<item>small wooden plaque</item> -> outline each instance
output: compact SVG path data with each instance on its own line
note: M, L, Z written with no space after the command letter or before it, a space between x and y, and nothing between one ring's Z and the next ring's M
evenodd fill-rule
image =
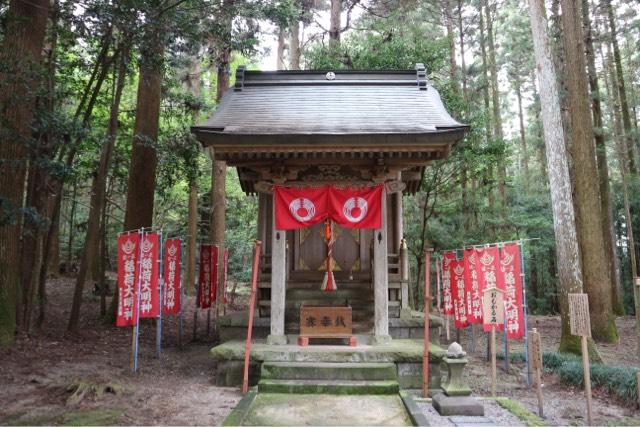
M308 337L321 337L325 336L334 337L344 337L349 338L352 333L352 311L351 307L332 306L302 306L300 317L300 335Z
M502 325L504 322L504 291L495 287L487 288L483 291L483 325Z
M591 337L588 297L587 293L576 293L574 294L568 294L570 325L570 331L572 335L579 336Z

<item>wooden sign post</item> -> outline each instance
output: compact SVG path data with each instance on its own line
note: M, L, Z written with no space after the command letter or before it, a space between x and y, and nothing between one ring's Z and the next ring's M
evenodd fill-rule
M530 345L530 358L533 367L537 398L538 400L538 415L543 418L543 402L541 386L542 388L542 370L543 366L542 359L541 338L536 328L535 328L529 333Z
M588 425L593 425L592 412L591 381L590 383L590 367L587 340L591 336L589 308L588 301L588 295L584 293L577 294L568 294L570 322L570 330L572 335L581 336L581 345L583 365L585 393L587 401L587 407Z
M492 379L492 397L496 396L497 379L496 362L496 346L495 329L497 325L504 324L504 291L495 287L487 288L483 291L483 324L491 326L490 335L490 347L491 357Z

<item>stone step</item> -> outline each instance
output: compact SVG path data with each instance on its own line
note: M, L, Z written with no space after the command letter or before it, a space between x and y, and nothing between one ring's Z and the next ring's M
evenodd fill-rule
M397 380L396 364L392 363L340 363L318 362L263 362L262 367L261 379L267 379L290 380L346 380L353 381L357 380L361 381L386 380Z
M397 394L399 391L399 383L394 380L316 380L312 379L296 380L285 380L261 379L258 384L258 391L261 393L279 393L302 394L327 394L350 395L378 395Z

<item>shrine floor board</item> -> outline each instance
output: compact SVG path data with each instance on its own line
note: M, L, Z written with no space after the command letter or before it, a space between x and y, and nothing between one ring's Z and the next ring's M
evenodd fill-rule
M231 423L236 425L251 426L261 425L266 426L291 426L295 425L318 426L409 426L413 425L400 396L396 395L365 395L351 396L347 395L305 394L298 395L271 393L258 393L253 396L248 406L244 408L241 414L230 415L230 419L225 420L224 424Z

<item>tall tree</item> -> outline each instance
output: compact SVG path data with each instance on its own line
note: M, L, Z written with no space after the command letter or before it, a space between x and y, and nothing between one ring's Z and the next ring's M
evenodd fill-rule
M10 345L14 339L16 324L16 308L19 302L20 264L15 258L21 249L21 211L24 205L23 196L27 170L28 148L31 121L34 113L36 92L35 88L39 85L42 76L40 66L50 4L50 0L11 0L6 17L4 39L0 48L0 62L4 65L0 76L0 166L0 346Z
M289 63L289 69L294 70L299 70L300 68L301 49L300 44L300 19L294 19L291 25L290 31L289 54L290 52Z
M585 291L589 296L592 334L594 339L610 342L616 342L618 337L612 310L610 269L607 260L611 253L605 253L605 246L603 234L603 225L595 150L593 127L589 102L582 25L581 4L571 0L561 0L564 45L567 76L571 76L567 81L571 140L570 151L573 160L574 198L578 241L580 246Z
M494 18L488 0L484 0L484 9L486 24L486 30L487 38L486 42L488 49L488 64L491 77L492 122L493 124L493 138L500 143L504 143L499 89L498 82L498 71L496 59L496 49L494 40L493 23ZM498 189L500 204L500 211L502 216L506 215L506 171L505 158L504 154L499 159L497 167Z
M86 235L75 286L76 292L82 293L88 273L94 265L98 265L102 261L99 257L101 221L105 203L108 171L110 167L118 126L120 107L128 66L129 54L129 37L124 35L122 43L128 46L121 46L116 53L119 57L117 64L117 69L114 73L115 90L112 95L107 133L103 143L97 169L93 178ZM82 298L75 299L72 308L72 313L79 313L79 307L75 305L80 302ZM69 327L73 330L77 329L77 324ZM73 321L77 322L77 318Z
M145 43L141 48L140 64L133 143L129 173L124 229L129 230L152 226L153 216L157 155L156 145L159 131L159 118L161 99L161 86L163 74L163 65L164 45L162 20L150 19L144 27Z
M630 114L627 92L622 64L621 55L618 40L618 33L616 20L611 0L601 0L601 7L607 12L608 24L610 32L610 39L612 44L617 84L618 95L620 102L620 108L622 115L622 119L626 144L628 153L630 171L633 176L637 173L635 154L636 149L634 144L632 124Z
M579 341L569 333L568 293L582 293L582 278L581 261L576 232L576 224L566 148L564 142L564 133L561 117L556 73L552 57L549 39L547 32L547 24L544 0L529 0L529 11L539 86L545 90L540 90L541 112L545 143L548 175L550 180L554 185L550 186L556 247L562 331L559 350L579 352Z
M341 22L342 4L342 0L330 0L330 15L329 38L329 46L333 48L337 47L340 42L341 30Z
M591 106L593 121L599 184L604 246L604 250L607 255L606 260L609 266L611 281L612 306L616 314L623 315L624 311L622 304L622 290L620 280L617 254L615 249L616 245L616 239L614 227L609 178L609 172L601 103L601 97L598 78L595 63L595 55L593 41L593 33L588 0L582 0L582 17L589 85L591 97Z

